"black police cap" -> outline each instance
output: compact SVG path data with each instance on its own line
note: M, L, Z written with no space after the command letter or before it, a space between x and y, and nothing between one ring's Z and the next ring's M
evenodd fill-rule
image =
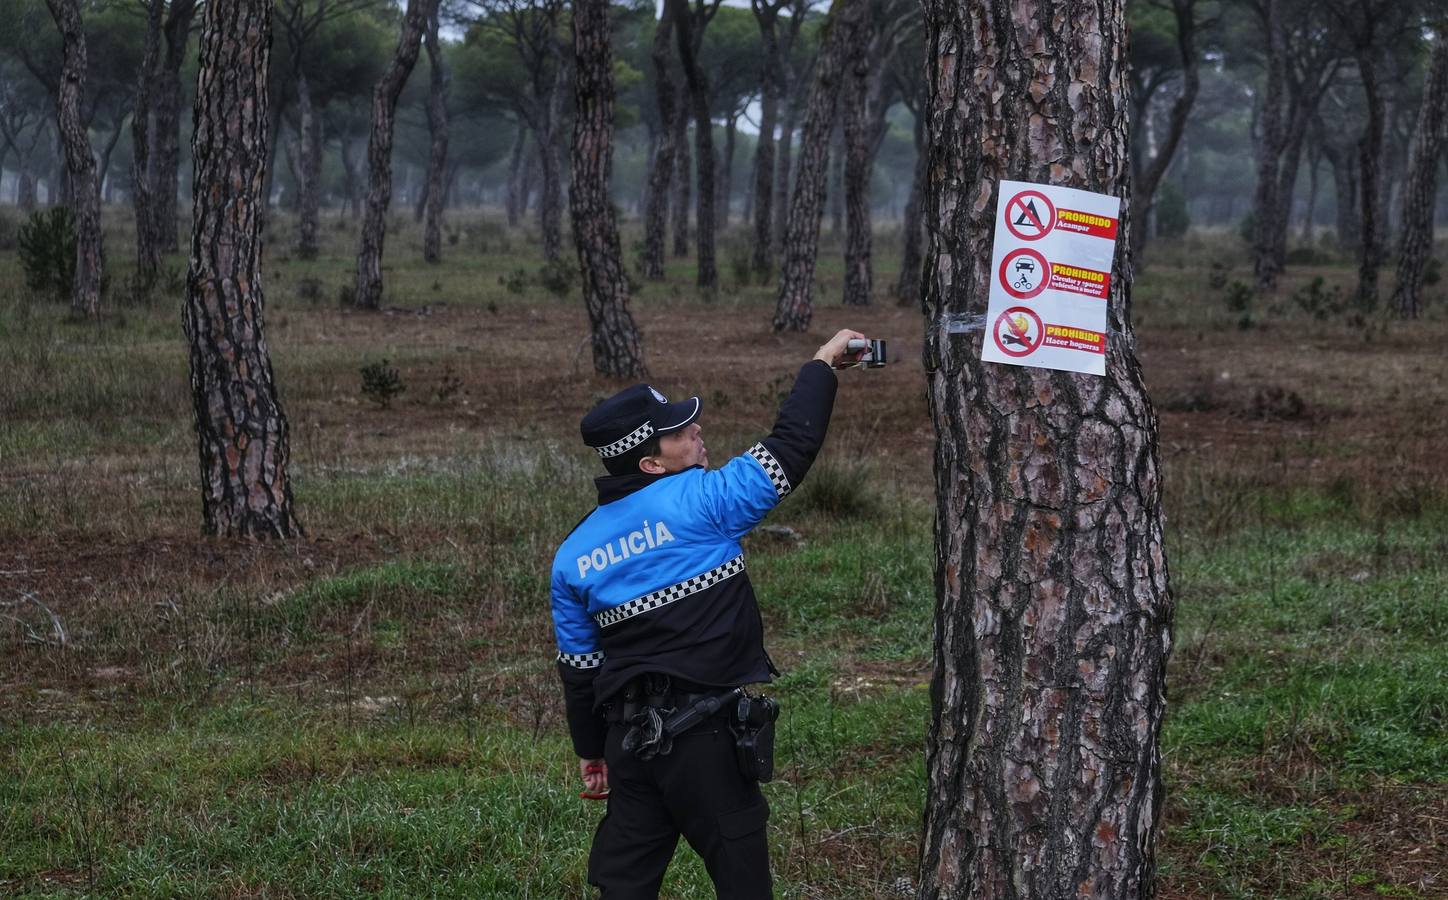
M675 431L694 421L701 411L702 403L698 396L672 404L658 391L646 384L636 384L599 403L581 421L582 440L606 462L626 455L636 447L654 436Z

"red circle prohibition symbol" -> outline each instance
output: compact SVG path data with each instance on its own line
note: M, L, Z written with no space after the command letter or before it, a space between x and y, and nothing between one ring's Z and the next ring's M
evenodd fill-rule
M1000 284L1010 295L1018 299L1027 300L1038 296L1046 287L1050 280L1050 265L1044 256L1036 250L1028 248L1019 248L1008 253L1003 260L999 272Z
M997 318L992 330L993 339L1001 352L1012 357L1022 357L1030 354L1040 347L1044 333L1044 328L1040 318L1034 311L1026 307L1014 307L1006 310Z
M1006 206L1005 223L1008 229L1013 235L1022 240L1032 241L1045 237L1056 225L1056 210L1050 200L1040 191L1023 191L1010 199Z

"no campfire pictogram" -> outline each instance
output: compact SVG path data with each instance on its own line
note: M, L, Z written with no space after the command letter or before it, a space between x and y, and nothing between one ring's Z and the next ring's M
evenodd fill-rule
M1004 311L996 320L993 327L993 335L996 345L1001 352L1013 357L1019 357L1029 355L1040 347L1044 333L1044 328L1040 319L1034 311L1025 307L1014 307Z
M1027 300L1039 295L1045 288L1051 278L1051 266L1042 254L1030 248L1018 248L1007 254L1002 262L999 272L999 279L1002 286L1010 295L1018 299Z
M1038 191L1024 191L1015 195L1008 203L1006 208L1005 223L1012 234L1019 239L1029 241L1041 239L1051 232L1056 222L1056 211L1054 206L1044 194Z

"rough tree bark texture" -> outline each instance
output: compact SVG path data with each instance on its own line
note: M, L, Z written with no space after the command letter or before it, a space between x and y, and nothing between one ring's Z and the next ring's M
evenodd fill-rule
M1376 48L1371 46L1358 56L1358 66L1367 103L1367 126L1359 144L1361 219L1361 241L1357 298L1358 309L1368 311L1376 308L1378 299L1378 273L1381 265L1385 240L1381 233L1382 215L1382 161L1386 119L1382 87L1377 69Z
M1147 161L1133 188L1137 208L1133 217L1132 248L1139 260L1148 238L1148 226L1158 186L1171 164L1185 132L1192 108L1200 88L1199 57L1195 45L1195 0L1171 0L1175 20L1178 55L1183 65L1181 90L1171 107L1167 132L1154 157Z
M717 287L717 271L715 257L715 209L716 176L707 78L697 62L697 52L711 13L705 13L702 8L697 16L690 9L688 0L666 0L675 6L676 37L694 123L695 155L697 176L696 207L695 213L697 286L711 291Z
M416 61L430 10L437 0L408 0L397 47L393 58L373 91L371 109L371 128L368 150L368 190L358 255L354 302L361 308L379 309L382 293L381 265L387 214L392 188L391 157L395 111L398 98Z
M689 250L690 222L690 206L693 172L692 156L688 141L689 116L685 111L688 100L687 90L680 85L676 108L680 111L675 119L675 143L676 153L673 183L671 216L673 245L672 252L675 257L687 257Z
M1108 309L1110 336L1105 378L983 363L981 334L947 334L945 317L986 312L998 182L1004 178L1053 183L1129 197L1125 0L929 0L926 9L930 89L926 371L936 432L937 548L933 721L927 745L928 794L921 854L920 898L1151 898L1162 801L1159 740L1172 609L1163 550L1156 419L1142 383L1129 316L1129 240L1116 247Z
M843 305L870 305L873 280L871 250L872 238L869 206L870 156L868 152L868 100L873 72L871 55L867 51L876 30L874 23L860 30L859 43L850 51L840 95L842 127L843 189L847 218L843 294Z
M922 298L921 279L923 257L921 248L925 182L927 175L928 152L925 131L925 111L923 102L917 107L913 132L916 157L912 178L912 184L902 220L903 240L902 262L895 291L898 307L919 307Z
M582 274L583 292L590 319L594 367L599 374L638 379L646 374L638 330L628 309L629 288L609 189L612 153L612 126L615 100L607 0L573 0L575 122L573 133L570 202L574 238Z
M812 317L814 281L820 226L824 209L825 181L829 164L829 145L834 123L837 97L845 71L846 53L859 42L859 33L865 26L869 10L867 0L835 0L815 64L815 78L808 102L786 231L782 276L772 326L775 331L806 331Z
M186 50L191 26L197 9L196 0L171 0L163 31L166 47L164 59L156 80L153 147L154 151L152 192L156 231L162 252L178 252L180 248L178 225L178 197L180 181L180 125L182 102L181 69L187 58Z
M298 209L299 215L297 254L303 260L315 259L320 248L318 244L322 163L321 117L315 109L312 100L310 85L305 74L298 70L295 85L297 100L299 143Z
M543 109L536 135L542 180L541 193L537 209L545 259L554 263L562 257L562 199L561 182L562 166L559 151L559 136L558 131L562 116L562 91L566 69L560 53L551 75L552 83L542 104Z
M776 257L782 254L788 229L789 200L791 195L793 164L793 141L798 119L798 100L792 87L787 85L784 90L784 109L778 145L774 195L773 252Z
M150 128L152 116L151 104L160 52L161 29L166 0L149 0L147 26L141 69L138 78L135 103L131 118L133 154L132 179L132 195L136 232L136 290L142 294L148 293L155 283L159 267L160 253L152 197L150 154L152 133Z
M761 117L755 155L752 210L753 228L751 267L756 277L762 280L768 278L773 269L773 192L775 157L775 130L778 122L779 102L784 80L777 29L778 13L787 0L750 0L760 33L762 65L760 87Z
M1401 318L1417 318L1421 313L1420 291L1424 270L1432 252L1433 222L1436 202L1438 170L1443 149L1445 122L1448 117L1448 37L1440 30L1427 75L1412 147L1402 207L1402 231L1396 285L1391 302L1394 313Z
M673 79L671 43L674 15L672 4L665 3L655 29L651 49L651 58L656 82L656 101L659 113L659 127L658 144L649 174L647 203L645 213L645 246L643 263L645 279L663 280L666 247L668 208L672 193L669 189L675 174L678 136L677 123L680 113L675 103L678 89Z
M293 537L303 531L294 515L290 481L288 424L278 398L264 332L261 229L268 99L267 74L270 51L271 0L232 0L205 4L192 145L194 163L192 247L183 320L190 347L190 371L199 450L203 517L207 534L261 538Z
M435 264L440 261L441 233L441 218L444 205L449 133L449 123L446 101L450 80L450 74L438 38L440 3L434 3L429 20L425 41L430 67L430 87L427 111L427 117L431 141L425 193L424 217L424 261Z
M67 201L73 215L77 239L76 267L71 296L71 312L78 317L94 317L98 311L103 258L99 213L100 200L96 174L96 162L81 116L81 105L84 101L87 70L87 47L78 0L46 0L61 37L63 57L57 101L57 126L63 145L67 183Z

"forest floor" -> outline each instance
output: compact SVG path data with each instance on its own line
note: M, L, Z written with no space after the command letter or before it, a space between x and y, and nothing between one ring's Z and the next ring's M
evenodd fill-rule
M184 257L152 304L113 306L99 324L68 324L62 307L28 295L13 248L0 251L0 895L585 897L584 859L601 807L582 801L560 711L545 576L555 545L589 507L596 462L577 439L580 414L617 386L591 374L585 315L570 286L547 279L530 237L476 216L457 216L440 267L424 266L414 226L395 220L389 234L386 311L362 315L337 305L351 274L352 224L329 219L324 257L305 263L273 250L266 271L268 341L291 428L294 488L306 539L264 546L201 538L186 352L179 319ZM1408 325L1344 310L1355 266L1306 247L1275 299L1251 298L1245 252L1231 235L1159 243L1134 285L1134 312L1146 382L1159 412L1176 622L1164 743L1166 822L1158 866L1162 898L1446 897L1448 884L1448 289L1434 284L1427 318ZM672 396L701 395L705 438L717 462L762 435L798 367L825 336L846 325L892 341L889 368L843 373L829 445L805 485L746 546L781 679L780 778L766 787L779 897L875 898L914 873L923 796L933 598L933 437L920 358L922 316L888 299L899 235L880 234L875 307L842 309L838 242L826 238L812 334L771 336L772 287L741 284L743 237L725 237L719 297L699 298L688 259L672 262L667 282L642 286L633 301L655 387ZM669 898L712 897L702 865L683 847L664 887ZM386 404L364 390L362 367L387 360L404 389ZM127 259L129 234L108 233L109 258ZM279 220L273 247L290 246L293 223Z

